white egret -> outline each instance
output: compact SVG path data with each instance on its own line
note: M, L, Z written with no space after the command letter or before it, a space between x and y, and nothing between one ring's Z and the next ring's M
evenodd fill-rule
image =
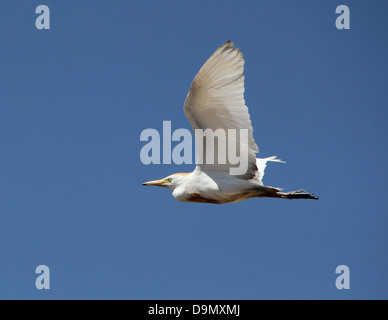
M247 169L243 174L233 175L230 170L234 165L228 160L224 163L216 160L222 158L219 152L227 152L218 148L218 140L214 141L209 150L200 145L204 153L202 160L206 155L209 151L215 152L215 160L214 164L200 163L197 158L197 165L193 173L175 173L163 179L142 183L147 186L161 186L173 190L173 195L177 200L185 202L199 202L220 204L237 202L256 197L264 197L294 199L319 199L313 195L303 190L282 193L281 189L262 185L262 181L267 161L284 162L274 156L262 159L256 159L256 155L259 151L253 137L253 131L249 114L244 99L244 60L241 52L236 48L232 42L228 41L214 52L197 74L192 84L184 105L184 111L190 122L193 130L200 129L222 130L235 129L240 130L245 128L248 133L246 141L240 141L236 136L227 136L226 140L234 139L234 145L241 150L240 155L246 154Z

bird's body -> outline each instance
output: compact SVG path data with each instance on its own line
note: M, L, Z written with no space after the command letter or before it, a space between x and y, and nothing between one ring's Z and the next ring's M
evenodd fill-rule
M224 173L215 171L213 172L203 172L199 170L195 170L194 172L186 176L183 176L185 181L173 190L173 196L178 200L185 202L194 202L215 203L219 204L224 203L229 203L242 201L254 196L255 192L254 190L260 187L256 181L240 179L230 175L225 175Z
M173 196L178 200L184 202L195 202L221 204L239 202L250 198L259 197L288 198L311 198L312 195L306 193L302 190L289 193L283 193L277 188L262 185L256 178L248 180L237 178L231 175L225 175L224 173L215 171L211 172L203 172L197 169L190 173L178 173L171 176L175 183L167 187L173 190Z
M256 154L259 150L253 138L253 130L249 114L244 99L244 79L243 70L244 62L241 52L235 48L233 43L227 41L211 56L198 73L192 84L184 105L184 110L194 130L209 130L214 133L220 129L226 134L224 142L228 147L223 148L220 138L205 141L210 146L197 142L198 156L196 169L191 173L177 173L163 179L144 183L144 185L153 185L166 187L173 190L173 195L177 200L185 202L192 202L213 203L217 204L238 202L255 197L265 197L295 199L318 199L314 196L302 190L286 193L282 193L280 189L263 185L264 170L268 161L283 162L275 157L256 159ZM240 167L236 168L236 162L230 158L231 145L235 147L240 157ZM214 162L202 161L208 159L209 153L214 153ZM230 130L241 132L237 135L229 135Z

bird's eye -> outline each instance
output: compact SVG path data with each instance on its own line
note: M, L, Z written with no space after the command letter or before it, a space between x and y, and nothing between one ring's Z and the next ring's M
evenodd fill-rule
M172 180L172 178L167 178L166 180L169 182L173 181Z

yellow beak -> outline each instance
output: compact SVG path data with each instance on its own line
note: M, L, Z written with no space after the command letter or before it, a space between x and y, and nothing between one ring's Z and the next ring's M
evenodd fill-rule
M148 186L163 186L168 183L170 182L166 179L159 179L161 180L156 180L143 183L143 185Z

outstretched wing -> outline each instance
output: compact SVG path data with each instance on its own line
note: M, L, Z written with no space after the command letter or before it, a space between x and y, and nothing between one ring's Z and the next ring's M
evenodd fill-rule
M241 52L236 48L232 42L228 41L218 48L202 67L196 76L192 84L184 105L184 111L189 120L194 131L197 129L210 129L214 132L218 129L223 129L225 133L228 133L228 129L237 129L237 134L236 138L226 134L226 146L228 146L229 139L233 139L236 143L236 149L240 151L240 161L246 161L247 165L246 172L238 176L244 179L250 179L254 177L257 170L256 163L256 153L259 151L253 137L253 130L247 106L245 105L244 94L244 60ZM204 171L229 171L236 166L229 158L227 149L219 148L219 139L210 139L205 143L201 143L196 139L198 156L202 152L203 164L199 163L197 156L197 169ZM214 164L205 163L210 150L214 153ZM244 141L240 141L239 135L240 129L246 129L247 137ZM205 149L206 143L208 147L211 140L215 141L209 148ZM226 163L220 164L218 159L226 159Z

